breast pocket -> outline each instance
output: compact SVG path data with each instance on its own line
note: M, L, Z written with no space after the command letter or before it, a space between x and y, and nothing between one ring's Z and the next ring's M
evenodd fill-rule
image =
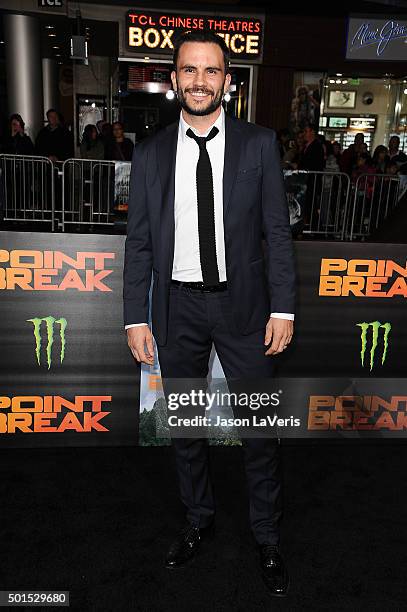
M236 176L236 182L240 182L247 181L256 180L260 179L262 174L261 169L262 171L261 165L251 168L239 169Z

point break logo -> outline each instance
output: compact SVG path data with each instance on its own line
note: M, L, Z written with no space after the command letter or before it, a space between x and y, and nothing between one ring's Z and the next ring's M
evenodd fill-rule
M82 292L98 291L105 292L113 291L106 282L107 277L114 271L109 266L110 261L114 259L116 253L106 252L78 252L72 257L60 251L22 250L9 250L0 249L0 290L7 290L30 291L34 290L51 291L63 291L70 289Z
M401 264L392 260L358 259L329 259L323 258L321 262L319 289L319 296L342 297L354 296L358 297L391 298L396 296L407 297L407 262Z

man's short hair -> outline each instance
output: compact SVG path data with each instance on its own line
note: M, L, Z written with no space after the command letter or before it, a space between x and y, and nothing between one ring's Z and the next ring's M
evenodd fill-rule
M223 54L225 70L225 74L229 72L230 55L229 50L223 38L213 32L213 31L206 29L200 30L192 30L186 31L177 37L174 43L173 63L175 71L177 68L177 63L180 47L187 42L198 42L213 43L217 45L221 48Z

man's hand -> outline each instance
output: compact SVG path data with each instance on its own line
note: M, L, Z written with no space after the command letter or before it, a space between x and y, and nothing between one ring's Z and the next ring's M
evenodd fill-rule
M153 337L149 328L148 325L141 325L127 329L127 335L128 345L133 355L137 361L149 365L153 365L154 359Z
M272 317L270 317L266 327L266 330L264 344L267 345L272 342L271 346L265 353L265 355L274 355L282 352L288 345L291 341L293 334L293 321L289 320Z

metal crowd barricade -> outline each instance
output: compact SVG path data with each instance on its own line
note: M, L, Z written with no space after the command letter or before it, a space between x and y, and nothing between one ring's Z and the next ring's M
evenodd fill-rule
M352 204L347 222L347 228L346 237L350 240L357 238L362 239L369 236L382 223L397 204L399 199L399 189L400 181L399 176L388 174L362 174L357 179L352 189Z
M74 159L69 159L64 162L62 169L62 231L65 231L66 227L72 225L78 226L83 225L91 226L96 225L110 226L114 225L115 175L115 162L102 160Z
M0 217L5 221L28 223L40 223L54 231L55 227L55 169L53 164L47 157L0 154Z
M320 235L343 240L350 188L350 180L347 174L339 172L307 171L294 171L285 171L285 185L288 203L290 210L290 217L301 214L304 223L303 234ZM293 208L298 210L293 213Z

